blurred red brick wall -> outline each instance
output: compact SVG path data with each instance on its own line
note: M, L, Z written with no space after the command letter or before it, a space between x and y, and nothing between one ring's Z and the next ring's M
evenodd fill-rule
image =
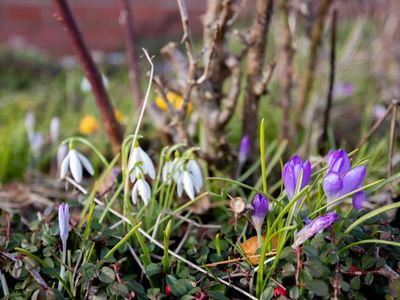
M72 53L69 42L61 25L53 19L54 8L51 0L0 0L0 46L7 45L23 47L33 46L51 54L60 55ZM119 24L120 0L68 0L70 6L76 18L78 24L91 50L115 51L124 48L123 30ZM176 36L182 32L176 0L130 0L134 18L135 31L138 39L143 38L155 38ZM191 28L195 31L200 29L201 24L200 17L205 9L206 1L186 0L191 18Z

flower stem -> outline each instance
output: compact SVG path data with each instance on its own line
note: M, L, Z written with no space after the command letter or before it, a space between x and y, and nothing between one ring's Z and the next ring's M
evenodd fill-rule
M62 241L62 249L61 258L62 262L60 272L60 277L62 280L64 279L65 271L66 256L67 250L67 246L66 241ZM58 286L58 290L61 291L62 289L62 283L60 279Z

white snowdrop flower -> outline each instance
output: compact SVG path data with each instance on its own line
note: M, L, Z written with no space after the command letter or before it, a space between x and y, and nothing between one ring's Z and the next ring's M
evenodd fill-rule
M81 154L75 149L70 149L70 150L64 159L61 165L60 175L60 179L63 179L65 177L68 170L69 169L75 181L79 183L82 181L83 173L83 167L90 175L94 175L94 170L89 160L85 156Z
M59 136L60 119L56 116L52 118L50 124L50 138L52 143L55 144L57 143Z
M84 77L81 83L81 89L84 93L88 93L91 92L91 85L87 77ZM102 79L104 87L107 89L109 85L109 81L107 77L103 74L101 74Z
M57 170L61 170L61 166L64 160L68 153L69 149L67 145L65 144L60 144L57 150Z
M172 161L168 160L164 165L162 171L162 182L167 183L168 185L172 183L172 179L173 179L178 182L178 179L183 170L182 165L179 161L179 160L180 159L176 158Z
M192 159L188 161L187 165L187 169L191 176L194 187L197 193L199 193L201 188L203 187L203 178L200 166L198 164L194 159Z
M134 205L138 204L137 203L137 198L139 194L140 198L144 201L145 206L147 206L150 200L151 194L151 189L149 185L143 178L139 176L136 181L133 187L131 194L131 198Z
M184 171L182 175L182 180L183 188L190 199L193 200L195 196L195 189L192 177L189 173L188 171Z
M29 140L32 140L34 135L35 115L31 112L30 112L26 114L24 123L27 133Z
M40 156L40 152L42 147L44 143L44 139L42 134L40 133L34 133L32 137L30 139L30 144L32 152L34 157L37 158Z
M128 168L129 173L130 171L131 177L131 182L135 182L138 172L141 170L143 174L144 175L148 174L149 175L151 179L155 179L156 171L155 173L155 168L150 158L146 152L138 145L136 145L133 150L131 156L133 156L129 159Z

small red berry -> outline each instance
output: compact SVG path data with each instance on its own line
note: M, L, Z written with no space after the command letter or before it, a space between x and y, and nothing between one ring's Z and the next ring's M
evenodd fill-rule
M165 288L165 293L168 297L171 293L171 287L168 285L166 285Z
M282 296L286 296L287 294L286 288L285 290L284 288L279 286L280 287L276 287L274 290L274 295L275 297Z

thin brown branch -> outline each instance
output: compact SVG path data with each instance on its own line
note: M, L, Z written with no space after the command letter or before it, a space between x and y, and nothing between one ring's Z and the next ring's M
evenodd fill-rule
M289 19L288 6L287 0L280 0L280 17L282 29L282 46L281 55L282 69L283 71L280 77L280 87L281 95L280 93L281 115L281 121L279 137L281 141L285 139L290 140L292 135L290 125L290 110L292 102L293 74L293 59L294 53L293 40L291 31L289 23Z
M140 107L142 99L142 92L139 79L137 59L137 54L135 44L135 35L133 23L133 18L129 0L120 0L121 5L120 22L124 29L126 48L129 70L129 74L131 82L132 92L134 100L136 107Z
M323 128L323 132L321 137L320 148L320 152L325 153L327 147L328 141L328 130L330 118L330 114L333 100L333 89L335 78L336 51L336 38L337 16L337 9L335 8L333 12L332 22L331 29L331 38L330 61L330 70L329 83L326 106L324 113Z
M227 62L227 64L231 70L231 74L232 80L229 94L223 101L224 105L222 110L220 113L218 121L220 128L224 128L232 117L236 107L240 93L241 83L241 77L242 79L241 72L240 63L235 57L230 57Z
M313 86L316 67L317 63L317 59L319 46L321 42L323 31L324 26L324 22L329 10L330 5L333 0L323 0L321 4L319 12L313 27L311 39L310 52L309 58L306 71L301 89L300 94L295 111L294 120L294 124L295 128L294 133L295 135L298 127L305 108L308 102L311 91Z
M258 84L263 74L265 55L267 44L267 38L273 9L274 1L272 0L258 0L257 3L256 16L250 32L249 42L250 46L247 53L247 72L246 88L244 100L242 136L249 135L251 143L250 158L255 158L257 151L258 121L258 107L259 99L266 90L265 86L262 90L257 89Z
M378 120L376 121L372 127L368 132L365 137L362 138L359 142L357 146L357 148L359 148L366 143L383 123L389 115L391 112L393 108L393 103L390 103L390 104L386 110L385 114Z
M390 128L389 144L388 155L388 159L387 176L390 177L392 173L392 170L393 158L396 130L396 126L397 108L400 103L400 102L395 99L393 100L392 101L392 116Z
M81 64L87 78L91 85L95 100L101 116L105 131L111 144L114 153L119 153L120 148L123 137L122 130L114 115L114 110L102 80L101 75L94 62L85 43L66 0L53 0L56 8L56 20L60 22L63 26L72 43L73 48Z

